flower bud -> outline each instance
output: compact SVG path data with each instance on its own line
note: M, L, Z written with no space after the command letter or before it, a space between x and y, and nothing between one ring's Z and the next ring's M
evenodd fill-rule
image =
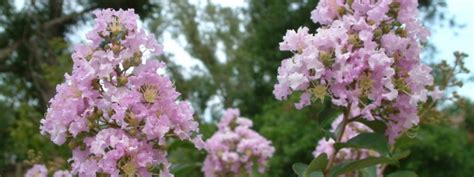
M118 56L120 53L122 49L122 46L119 44L113 43L111 48L114 54L114 55Z
M391 29L390 25L386 24L383 24L382 26L382 30L384 34L386 34L390 32L391 30Z
M139 52L135 52L134 54L131 62L133 66L137 66L141 64L142 60L141 61L142 53L141 51L137 51Z
M69 142L68 145L70 149L74 149L80 145L81 144L79 144L75 141L73 140Z
M101 90L100 79L96 78L97 79L93 79L91 82L92 86L95 90Z
M349 43L353 45L353 47L357 49L358 48L359 48L363 47L363 41L361 41L357 34L353 34L349 35L349 40L348 38Z
M345 7L339 7L337 10L338 14L341 16L343 16L346 12L346 11Z
M381 38L383 34L383 33L382 29L378 28L374 31L374 37L376 40L381 39Z
M128 82L128 77L124 75L120 75L119 77L118 75L117 82L118 86L120 87L126 85Z
M402 28L398 28L396 31L396 35L397 33L400 37L405 38L409 35L408 34L406 30Z

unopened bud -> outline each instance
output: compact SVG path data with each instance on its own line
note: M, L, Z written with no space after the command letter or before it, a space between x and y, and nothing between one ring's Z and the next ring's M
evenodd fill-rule
M341 16L343 16L346 12L346 11L345 7L339 7L337 10L338 14Z
M402 28L398 28L396 31L396 32L400 37L405 38L409 35L408 34L406 30Z
M361 41L357 34L353 34L351 35L350 35L348 40L350 44L352 44L354 48L359 48L363 47L363 41Z
M68 145L70 149L74 149L80 145L75 141L73 140L69 142Z
M142 53L141 51L137 51L139 52L135 52L133 56L132 61L131 60L132 65L137 66L141 64L142 60L141 61Z
M124 75L120 75L119 77L118 75L117 82L119 83L117 83L119 87L126 85L128 82L128 77Z
M382 37L383 33L382 29L378 28L374 31L374 38L376 39L380 39Z
M101 90L100 80L97 78L95 80L94 78L91 82L92 86L95 90Z
M132 129L128 130L128 134L130 134L132 136L136 136L137 134L137 130L134 128L130 128Z
M388 33L392 30L391 29L390 25L386 24L385 23L382 27L382 30L384 34Z
M122 48L120 44L114 44L116 43L112 44L112 48L111 48L114 54L115 55L119 55L120 51L121 53Z

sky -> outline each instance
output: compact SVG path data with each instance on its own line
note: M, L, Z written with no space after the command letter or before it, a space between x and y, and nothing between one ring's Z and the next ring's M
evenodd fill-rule
M430 27L432 30L432 35L429 39L437 48L439 51L439 53L435 55L434 61L440 61L440 59L446 59L451 62L454 60L453 53L455 51L461 51L467 53L470 57L466 59L466 67L471 70L471 74L474 74L474 12L472 8L474 7L474 0L447 0L448 13L447 17L453 16L455 17L455 21L465 27L461 28L453 28L449 26L442 26ZM458 89L458 91L461 95L469 97L472 100L474 100L474 82L466 83L462 88Z

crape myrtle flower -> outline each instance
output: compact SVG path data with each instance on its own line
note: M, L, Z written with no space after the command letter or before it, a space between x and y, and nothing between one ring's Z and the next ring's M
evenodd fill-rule
M48 175L48 170L45 165L41 164L34 164L33 167L26 171L25 177L47 177ZM57 170L59 171L55 171L52 175L54 177L72 177L72 175L69 171L65 170Z
M80 176L95 176L99 174L107 174L113 176L132 174L138 174L142 176L150 176L158 170L159 176L173 176L169 171L170 164L167 159L167 144L171 138L178 140L188 140L195 144L198 149L203 148L205 144L202 140L199 133L198 122L193 119L194 112L190 104L186 101L178 101L180 94L175 88L170 78L157 72L165 69L165 63L151 58L156 57L162 53L163 47L157 43L154 35L147 33L137 26L138 15L132 10L119 10L106 9L94 11L95 24L92 30L86 34L87 43L76 46L72 55L73 65L72 74L65 74L65 81L56 88L57 93L50 101L45 118L41 120L41 130L42 134L49 136L54 143L59 144L68 143L73 151L73 156L70 160L73 174Z
M292 52L293 56L282 61L278 70L277 83L274 87L273 93L277 99L284 100L295 91L301 93L301 99L295 105L298 110L317 101L323 101L325 97L329 97L333 104L341 107L350 110L349 118L362 117L368 120L384 120L388 125L386 133L391 143L402 133L420 122L417 113L417 106L421 103L426 102L429 97L435 99L439 98L440 92L433 84L433 77L431 73L431 68L420 61L421 43L425 42L430 33L417 18L417 10L418 2L414 0L383 0L377 1L321 0L311 14L311 19L322 26L313 32L308 27L301 27L296 30L288 30L280 45L280 50Z
M204 162L202 169L206 177L222 177L231 175L234 176L245 176L250 175L257 171L261 173L265 171L266 166L269 159L273 154L275 150L270 141L251 129L253 122L249 119L240 117L240 111L237 109L227 109L218 124L218 131L210 138L206 141L208 154Z

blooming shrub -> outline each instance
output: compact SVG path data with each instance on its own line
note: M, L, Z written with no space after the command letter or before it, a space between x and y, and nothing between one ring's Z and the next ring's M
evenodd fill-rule
M388 125L386 133L392 144L399 135L419 122L417 111L418 104L427 101L428 96L439 98L441 93L438 89L433 87L433 78L430 74L432 68L420 62L421 42L425 41L430 34L416 18L418 4L416 0L349 1L339 0L321 0L311 15L311 20L322 25L314 34L306 27L301 27L297 30L289 30L280 44L280 50L294 52L293 57L283 60L278 70L278 81L273 92L277 99L283 100L294 92L301 92L301 100L294 105L299 109L309 105L316 100L323 100L326 96L330 98L333 104L348 109L350 113L349 118L362 117L368 120L384 120Z
M167 159L167 144L169 139L188 140L193 142L197 148L202 148L204 144L199 135L198 124L193 118L193 110L188 102L177 100L179 94L168 77L158 74L157 70L164 69L165 63L149 58L162 54L162 46L157 43L154 36L137 27L138 16L131 10L117 10L106 9L94 12L96 17L94 29L86 34L89 41L85 44L76 46L72 58L74 63L71 75L65 74L65 82L57 86L57 93L51 100L45 118L41 120L41 130L42 134L48 135L54 143L59 144L68 143L73 150L73 156L70 160L72 164L72 173L81 176L94 176L98 174L107 174L113 176L136 174L143 176L150 176L155 171L159 171L160 176L172 176L169 171L170 164Z
M238 109L227 109L218 125L218 131L206 142L208 154L204 162L202 169L206 177L243 176L251 176L256 171L263 173L265 170L266 164L268 160L273 154L275 150L271 145L271 141L267 140L256 132L250 129L252 126L252 121L246 118L240 117L240 113Z

